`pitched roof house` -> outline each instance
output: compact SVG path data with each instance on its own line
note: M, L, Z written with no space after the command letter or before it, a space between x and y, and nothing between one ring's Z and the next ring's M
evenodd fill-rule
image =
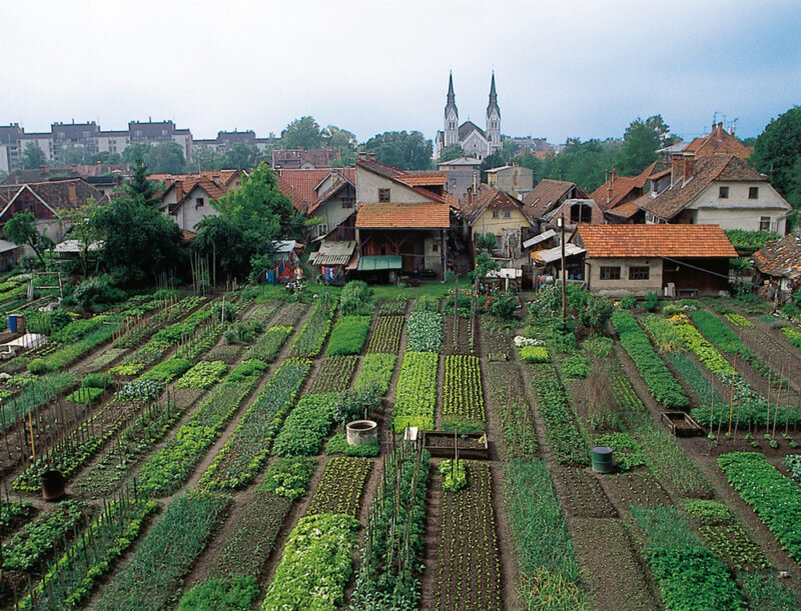
M355 223L357 270L401 270L405 273L416 273L428 271L444 275L447 268L447 237L451 224L451 217L458 209L457 200L444 191L444 177L439 173L417 174L403 171L381 163L364 154L356 163L356 189L357 211Z
M207 171L192 175L167 176L163 179L166 187L158 205L161 211L172 216L182 231L194 233L199 222L208 216L217 216L218 212L211 204L211 200L218 200L228 191L238 189L242 183L244 172L240 170L228 170L215 172Z
M0 185L0 226L4 225L16 212L31 212L35 215L37 229L56 243L61 243L68 228L61 220L61 211L65 209L77 208L87 203L90 198L101 204L108 199L98 190L80 178L64 180L54 180L42 182L13 185Z
M282 169L318 169L331 168L340 157L339 151L331 148L323 149L276 149L272 151L272 166L275 170Z
M491 234L495 237L498 248L511 258L518 257L522 246L522 241L528 238L531 233L533 219L529 217L523 202L497 187L481 184L477 193L469 192L461 201L461 213L474 241L477 237Z
M670 186L660 193L647 193L633 201L636 206L645 211L645 222L650 223L710 224L718 224L724 229L740 229L754 231L768 231L784 234L787 214L791 211L791 206L770 184L766 178L735 154L705 156L698 159L692 154L673 155L671 163Z
M722 229L716 225L661 225L579 225L572 242L586 251L584 262L584 279L589 290L595 294L612 296L633 295L644 295L650 292L672 296L696 296L702 294L714 294L727 288L728 276L728 259L738 255Z

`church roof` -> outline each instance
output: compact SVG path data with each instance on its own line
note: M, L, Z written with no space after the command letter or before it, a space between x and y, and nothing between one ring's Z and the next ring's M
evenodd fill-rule
M479 128L474 122L468 120L461 125L458 133L460 142L462 141L469 135L471 131L477 131L480 135L486 139L486 135L483 129Z

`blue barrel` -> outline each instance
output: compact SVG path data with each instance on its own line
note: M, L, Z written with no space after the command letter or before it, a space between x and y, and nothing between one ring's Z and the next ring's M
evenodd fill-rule
M592 470L597 473L608 474L613 472L613 450L609 447L601 446L592 448Z
M12 315L8 315L8 325L9 331L14 332L18 331L17 330L17 325L18 315L10 314Z

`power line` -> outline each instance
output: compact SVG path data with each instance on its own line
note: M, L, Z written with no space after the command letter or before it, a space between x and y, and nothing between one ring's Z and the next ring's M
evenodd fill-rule
M661 258L666 261L672 262L710 275L731 280L729 275L717 272L692 265L683 261L662 256ZM763 285L745 280L737 280L736 283L746 285L757 288L761 288ZM797 299L792 293L787 292L789 300L793 300ZM778 290L779 294L786 292L784 291Z

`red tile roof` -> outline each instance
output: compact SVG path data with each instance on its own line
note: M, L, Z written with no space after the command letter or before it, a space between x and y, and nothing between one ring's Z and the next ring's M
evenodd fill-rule
M532 190L527 193L523 199L528 214L535 218L539 218L551 210L562 199L569 195L569 192L576 187L575 183L564 181L546 179L542 179ZM583 195L584 192L575 194L577 197Z
M679 258L738 257L737 253L722 229L717 225L652 224L654 225L580 225L577 230L578 239L586 250L588 258L660 257Z
M356 228L413 228L417 229L436 228L450 228L450 205L443 203L362 203L359 207L356 219Z
M528 215L524 207L522 202L516 198L496 187L481 184L477 194L468 194L462 201L461 209L469 224L472 225L487 209L500 210L508 210L515 209L520 211L527 219Z
M789 234L780 239L769 243L754 254L754 262L759 271L770 276L780 276L791 278L801 277L801 236Z
M710 155L697 159L692 177L685 182L680 180L654 198L640 198L637 203L643 209L662 219L671 219L687 206L711 184L715 181L740 182L749 182L754 181L763 182L768 180L740 158L733 155Z
M607 211L611 215L626 219L630 218L636 214L641 210L637 204L640 198L621 204ZM641 197L651 197L647 194Z
M370 158L357 160L356 165L374 173L404 185L427 198L437 202L445 202L446 198L422 187L407 182L407 178L414 175L382 163ZM428 182L426 186L438 186ZM434 175L440 173L430 173Z
M647 167L643 172L636 176L632 177L617 176L614 170L610 179L590 194L590 198L594 199L601 209L605 212L621 203L628 201L642 194L642 190L647 180L654 171L656 167L656 162Z
M330 174L331 168L322 169L277 169L279 190L291 200L294 206L298 211L305 212L316 200L318 196L315 189L325 177Z
M683 150L684 153L695 153L696 157L700 157L715 154L732 154L742 159L747 159L754 148L745 146L734 136L724 130L722 122L712 126L712 132L706 136L697 138L690 142Z
M447 174L444 172L416 172L412 173L408 173L399 177L401 181L411 186L420 186L424 187L429 186L444 186L447 182Z

